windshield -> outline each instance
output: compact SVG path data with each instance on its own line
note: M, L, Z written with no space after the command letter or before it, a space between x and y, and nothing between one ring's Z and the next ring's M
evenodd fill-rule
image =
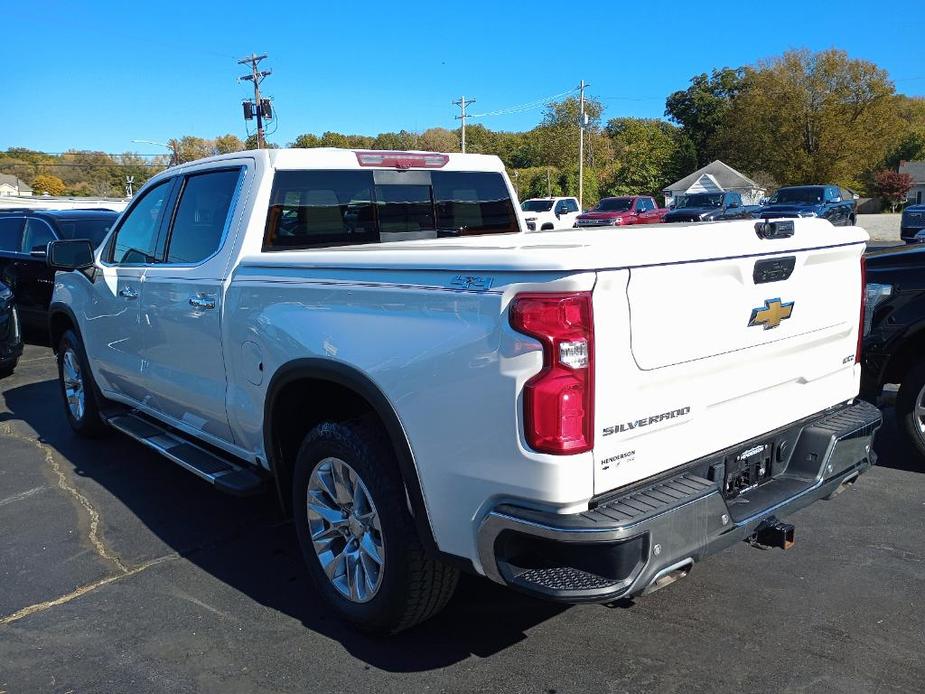
M723 193L712 194L702 193L684 196L678 206L679 208L686 207L696 208L699 207L721 207L723 200Z
M818 186L808 187L784 188L777 191L770 199L770 203L822 203L824 196L824 188Z
M624 212L631 209L633 200L632 198L604 198L595 209L595 211L605 211Z
M60 232L63 239L89 239L95 249L101 244L117 216L111 218L95 219L83 219L75 220L61 219L55 221Z
M522 210L526 212L546 212L552 210L553 201L549 200L528 200L522 203Z

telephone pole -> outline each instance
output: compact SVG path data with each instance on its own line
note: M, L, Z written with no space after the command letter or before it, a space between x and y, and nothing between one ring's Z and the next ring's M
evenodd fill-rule
M468 100L463 96L458 100L453 102L454 105L458 105L460 108L460 115L454 118L461 121L461 149L462 153L466 153L466 107L476 102L475 98Z
M583 135L586 122L586 118L584 108L584 91L589 85L585 84L582 79L579 86L580 98L579 131L579 191L578 195L579 201L579 207L583 210L583 172L584 158L583 154L584 150Z
M260 55L252 54L251 56L243 58L237 64L249 64L251 68L251 73L238 79L253 82L254 88L254 101L256 108L257 131L256 136L258 149L265 148L265 143L263 123L264 110L263 103L260 96L260 84L264 78L271 74L272 70L259 71L258 67L259 63L268 57L266 54Z

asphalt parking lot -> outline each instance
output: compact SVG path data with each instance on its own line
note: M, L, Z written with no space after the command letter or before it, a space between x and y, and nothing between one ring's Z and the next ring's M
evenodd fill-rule
M228 497L119 434L92 443L73 438L62 413L51 350L30 345L17 372L0 385L0 692L220 691L507 691L522 692L727 691L923 691L925 665L925 471L899 443L890 418L877 441L881 464L833 501L820 502L792 516L798 542L791 551L761 551L742 544L697 566L688 579L629 605L570 607L535 601L476 578L465 578L449 608L434 620L388 641L362 637L345 628L323 609L310 588L289 523L279 518L271 496L240 500Z

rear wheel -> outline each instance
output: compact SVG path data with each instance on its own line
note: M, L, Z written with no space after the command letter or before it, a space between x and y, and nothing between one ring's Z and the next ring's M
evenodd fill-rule
M57 360L60 384L65 405L65 411L69 424L78 435L88 437L97 437L108 430L100 415L96 389L81 340L74 331L68 330L62 336L58 346Z
M325 601L340 616L366 632L395 633L427 619L444 607L454 592L459 571L425 555L406 504L406 496L391 448L376 427L353 423L324 423L314 428L303 440L296 462L293 479L293 510L296 533L312 579Z
M903 379L896 400L896 413L906 437L916 451L921 457L925 459L925 362L920 362L909 370Z

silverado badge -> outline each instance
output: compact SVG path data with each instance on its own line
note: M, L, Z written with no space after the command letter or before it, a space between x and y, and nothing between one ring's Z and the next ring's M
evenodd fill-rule
M749 327L760 325L766 330L779 326L782 321L790 318L793 310L794 302L782 303L780 298L766 299L763 307L754 308L751 313L751 317L748 324Z

